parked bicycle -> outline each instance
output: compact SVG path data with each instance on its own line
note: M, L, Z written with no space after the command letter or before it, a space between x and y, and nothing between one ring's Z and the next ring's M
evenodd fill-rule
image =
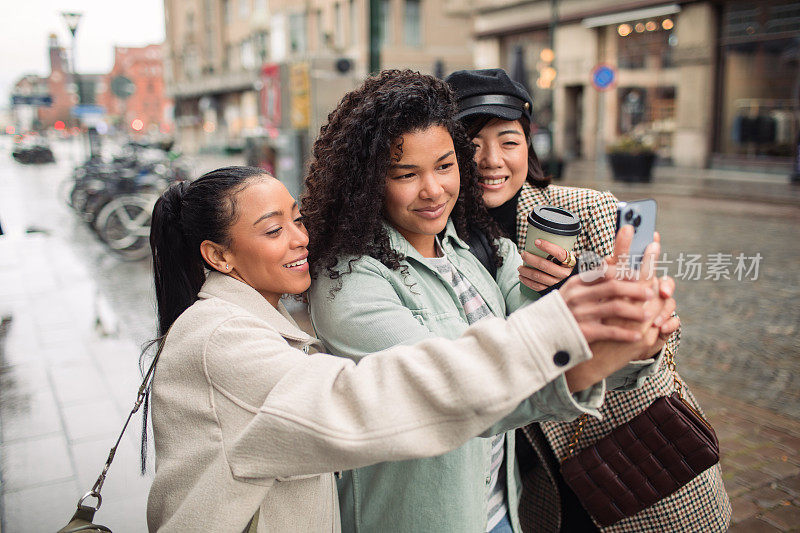
M98 157L91 158L76 168L64 186L65 200L111 250L126 260L139 260L149 255L149 228L152 209L157 198L172 182L188 179L190 174L187 165L180 156L137 143L127 143L118 155L108 162Z

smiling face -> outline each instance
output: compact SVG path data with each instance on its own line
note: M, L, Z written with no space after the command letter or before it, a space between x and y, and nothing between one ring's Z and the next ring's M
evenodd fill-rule
M510 199L519 191L526 179L528 171L528 144L522 127L519 121L509 121L501 119L494 119L481 129L472 141L476 145L475 159L481 179L480 184L483 190L483 196L484 202L488 208L498 207Z
M304 226L296 202L282 183L270 176L254 181L234 196L238 217L230 229L231 245L220 250L222 262L220 270L227 273L254 288L276 308L282 294L300 294L310 287L310 278L307 257L308 234Z
M460 185L460 176L452 138L445 127L434 125L423 130L404 134L393 144L391 164L385 186L384 211L389 223L395 228L425 257L435 256L434 243L435 235L443 230L458 198Z

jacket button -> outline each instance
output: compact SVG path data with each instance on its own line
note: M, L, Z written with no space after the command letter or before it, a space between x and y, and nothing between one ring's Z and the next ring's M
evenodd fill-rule
M564 366L568 364L570 360L570 356L568 352L560 350L555 353L553 357L553 361L555 365L560 367Z

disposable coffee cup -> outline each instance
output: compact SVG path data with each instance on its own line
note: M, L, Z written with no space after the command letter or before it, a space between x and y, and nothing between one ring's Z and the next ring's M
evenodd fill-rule
M557 245L570 252L574 247L581 228L581 223L579 217L567 209L548 205L539 205L534 207L527 217L528 225L524 249L531 254L550 260L555 259L534 245L536 239L542 239ZM523 284L522 289L523 294L533 299L538 298L539 294ZM554 258L558 261L562 258Z

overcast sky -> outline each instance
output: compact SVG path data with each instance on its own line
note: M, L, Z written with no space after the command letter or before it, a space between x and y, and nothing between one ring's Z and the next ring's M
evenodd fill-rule
M13 83L23 74L31 73L46 76L49 72L49 61L47 44L49 34L54 33L58 36L60 43L69 51L71 36L60 13L64 11L83 12L76 35L77 49L76 55L78 71L89 73L107 73L113 65L113 46L139 46L164 42L165 35L163 9L163 0L0 0L0 107L8 107L9 95Z

